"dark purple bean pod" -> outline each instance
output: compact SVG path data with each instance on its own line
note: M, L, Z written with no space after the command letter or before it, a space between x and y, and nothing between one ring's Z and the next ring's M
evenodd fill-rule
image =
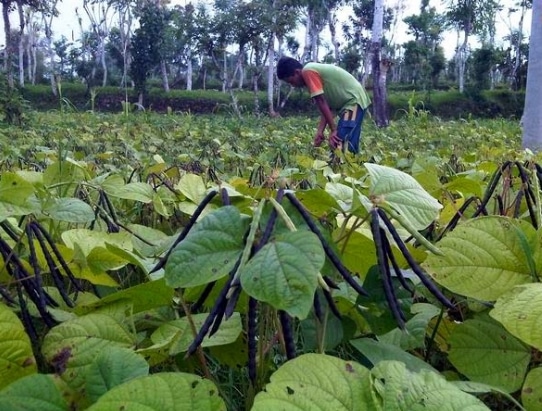
M26 224L25 231L27 237L29 249L29 262L31 266L34 271L34 279L36 287L35 287L39 297L42 306L46 306L45 293L44 293L42 277L40 268L38 262L35 248L33 240L34 235L30 224Z
M272 233L274 229L278 214L274 206L270 214L269 219L264 230L260 240L256 252L260 249L268 242L271 237ZM280 188L277 192L276 196L276 200L279 204L282 202L284 195L284 189Z
M229 291L233 277L239 266L241 257L240 256L235 265L229 274L229 277L219 294L212 308L203 324L189 347L185 357L192 355L195 352L209 332L209 331L216 321L219 313L222 317L227 303L227 295ZM218 324L219 326L223 318L220 318Z
M392 314L398 325L401 330L405 328L404 316L400 308L393 289L389 265L384 244L382 240L382 234L386 235L380 227L380 218L377 208L373 208L370 212L371 216L370 224L376 251L378 265L382 281L385 297Z
M73 308L75 305L71 298L69 296L65 286L64 281L60 272L47 247L46 241L39 229L38 229L30 223L26 226L28 230L33 232L41 248L54 283L60 295L64 301L69 307ZM32 239L30 236L29 240L29 244L32 244L31 250L33 247ZM39 267L37 267L39 273Z
M38 334L35 327L31 316L28 310L27 304L24 297L21 284L17 284L18 305L20 309L21 315L21 321L32 343L33 344L40 341ZM54 323L49 326L51 329Z
M520 177L525 188L525 192L527 197L529 197L532 203L536 203L536 197L535 197L533 189L529 176L528 176L524 166L518 161L515 161L516 165L518 169L520 176Z
M287 191L286 196L298 211L314 234L316 234L320 241L327 256L345 281L360 295L368 296L368 294L358 282L354 278L348 270L342 263L338 257L327 243L327 242L318 228L314 223L305 208L293 194Z
M473 214L473 218L478 216L487 205L489 201L495 190L504 170L509 167L511 163L510 161L506 161L504 164L495 171L491 178L480 205L477 211Z
M322 292L327 303L329 308L333 315L339 319L342 319L342 316L337 307L330 292L322 288Z
M327 286L332 289L336 289L339 290L340 288L333 279L326 275L323 275L322 277Z
M231 202L227 189L223 188L220 191L222 204L223 206L227 206L231 205Z
M6 269L11 276L16 279L17 283L18 284L22 285L30 299L32 300L41 316L49 328L55 325L55 322L48 311L44 301L40 300L40 294L35 283L35 279L25 268L17 255L4 240L0 236L0 252L4 260Z
M525 193L523 189L520 189L514 201L514 205L513 218L518 218L520 214L521 210L521 203Z
M242 289L240 286L237 286L229 289L233 290L228 300L225 310L224 315L226 319L229 319L233 314L237 303L240 297Z
M278 313L285 345L286 356L288 360L294 359L297 356L295 340L293 328L291 322L291 318L284 310L279 310Z
M175 241L166 254L151 271L151 274L159 270L164 267L171 253L178 243L180 243L188 234L205 208L211 201L215 197L218 192L217 190L211 190L200 203L189 220L187 224L182 231Z
M257 374L257 336L258 314L258 301L250 296L249 298L248 304L247 325L247 336L248 358L248 370L249 378L253 385L255 385Z
M222 322L226 317L225 312L226 314L226 309L229 301L226 297L223 302L220 305L216 313L215 317L208 334L209 337L213 336L219 329ZM235 306L234 304L232 310L236 307Z
M319 297L318 292L318 290L315 291L313 302L313 308L315 316L320 323L323 323L324 319L324 315Z
M439 241L447 232L451 231L455 228L467 209L472 203L476 201L480 201L479 197L475 196L468 198L454 215L450 221L444 229L439 235L435 241ZM487 210L484 209L482 214L487 215ZM479 206L476 207L479 209Z
M9 291L2 286L1 284L0 287L0 296L9 304L16 304L16 300L10 295Z
M20 238L19 235L17 235L9 223L5 220L1 222L0 221L0 226L13 241L18 242L19 242Z
M456 307L454 305L442 292L423 271L419 264L415 260L410 253L386 214L382 209L378 209L378 213L380 217L385 224L401 252L414 273L418 276L423 284L442 304L448 308L453 309Z
M216 284L216 280L207 284L202 293L198 298L192 305L190 309L191 312L194 313L200 310L203 305L210 294L212 290Z
M406 290L412 294L414 293L414 289L408 284L396 260L392 250L391 245L386 235L381 235L382 243L385 249L385 253L391 263L395 273L400 283Z
M33 221L30 223L34 228L34 232L39 239L38 234L39 232L43 237L60 264L64 271L66 275L74 286L77 291L84 291L79 281L73 274L67 263L57 247L51 236L49 234L37 221Z

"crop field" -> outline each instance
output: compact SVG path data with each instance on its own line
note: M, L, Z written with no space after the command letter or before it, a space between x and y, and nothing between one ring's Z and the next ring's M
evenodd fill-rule
M29 113L24 126L0 128L0 410L102 411L121 410L438 410L519 410L536 411L542 408L542 330L539 319L542 314L542 271L541 202L542 168L538 155L521 151L521 129L516 119L442 121L414 108L386 129L377 129L369 118L365 120L361 154L356 157L311 146L316 119L298 117L264 118L143 112L117 115L65 112Z

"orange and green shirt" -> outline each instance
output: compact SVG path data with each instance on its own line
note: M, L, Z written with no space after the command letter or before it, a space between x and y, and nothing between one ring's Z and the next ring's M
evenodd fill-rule
M331 109L340 112L347 110L353 110L357 104L363 109L367 108L370 104L370 98L362 85L353 75L341 68L332 64L314 63L307 63L303 68L302 75L311 97L315 97L323 94Z

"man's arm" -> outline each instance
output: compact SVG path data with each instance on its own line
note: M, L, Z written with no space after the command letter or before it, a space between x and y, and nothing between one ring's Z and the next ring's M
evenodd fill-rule
M319 122L318 132L322 131L322 135L325 129L326 125L329 126L330 130L329 141L331 146L334 148L342 141L337 135L337 127L334 120L334 116L323 94L314 97L313 99L316 104L321 115L320 124Z

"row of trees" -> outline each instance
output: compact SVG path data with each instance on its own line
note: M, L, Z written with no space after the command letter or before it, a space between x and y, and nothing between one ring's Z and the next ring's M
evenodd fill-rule
M397 6L375 8L375 0L215 0L211 7L202 2L171 6L170 1L150 0L84 0L82 10L77 10L81 28L78 40L53 37L59 0L2 0L7 48L4 57L4 68L14 66L18 71L18 84L34 83L46 77L53 81L56 76L82 79L90 85L124 84L129 79L143 88L143 80L155 75L160 78L166 91L172 85L183 84L188 90L195 86L206 88L209 75L219 78L223 90L256 82L269 83L271 75L263 79L263 70L281 53L296 55L303 61L316 60L338 63L363 78L369 77L372 71L371 46L375 10L382 10L382 55L389 63L391 83L413 83L418 87L436 87L444 75L462 91L468 78L490 87L498 82L507 82L516 89L524 83L527 47L523 30L524 17L531 4L531 0L517 0L516 7L505 10L497 0L447 0L446 12L438 13L429 0L420 0L420 13L402 18L412 39L406 41L404 34L396 32L407 0L397 2ZM495 28L498 15L518 15L519 26L512 27L503 40L505 45L497 49ZM458 33L455 58L447 62L441 44L444 32L454 30ZM7 15L15 11L19 19L18 27L12 30ZM469 45L474 36L482 46L473 52ZM337 15L343 9L348 8L348 18L340 22ZM339 27L345 35L338 39ZM304 44L299 40L304 32ZM83 21L91 23L84 27Z

